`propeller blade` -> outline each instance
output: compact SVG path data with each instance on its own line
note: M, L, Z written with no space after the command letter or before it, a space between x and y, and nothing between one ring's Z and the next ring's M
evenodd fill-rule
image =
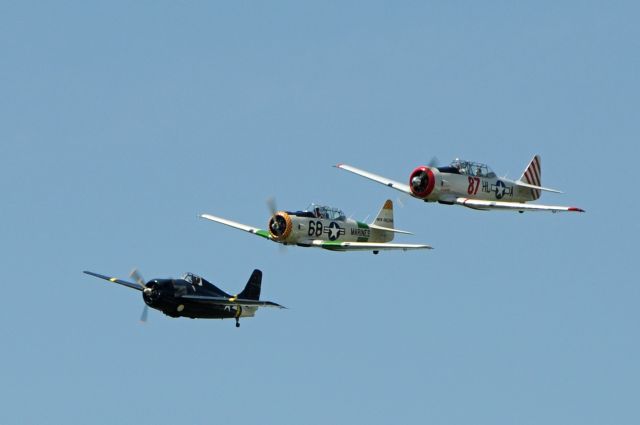
M145 323L147 322L148 314L148 305L145 304L140 318L140 322Z
M130 273L130 277L132 278L140 285L144 288L146 287L146 285L145 281L141 275L138 271L137 268L134 268Z
M435 156L433 156L430 160L428 164L429 167L438 167L439 165L439 159Z
M270 212L271 217L272 217L278 212L277 205L275 198L274 196L270 197L266 200L267 206ZM282 254L287 252L287 248L286 246L282 244L278 244L279 246L279 253ZM276 227L278 227L277 221L276 223Z
M278 211L276 202L275 197L269 197L266 201L268 209L269 209L270 213L272 216Z

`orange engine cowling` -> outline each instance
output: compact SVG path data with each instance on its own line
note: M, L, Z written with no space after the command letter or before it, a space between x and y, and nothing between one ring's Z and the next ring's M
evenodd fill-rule
M412 195L418 198L423 199L427 198L434 190L436 183L436 176L430 167L420 166L415 169L411 174L409 180L409 185Z
M280 242L284 241L290 236L293 227L291 218L288 213L282 211L278 211L269 219L268 226L269 232L273 240Z

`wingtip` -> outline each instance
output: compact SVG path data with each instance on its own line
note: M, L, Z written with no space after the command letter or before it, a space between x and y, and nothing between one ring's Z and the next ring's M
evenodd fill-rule
M339 164L335 164L334 167L336 168L340 168L345 164L341 163L337 163Z
M586 212L585 210L580 208L575 207L571 207L567 210L569 211L576 212L582 212L582 213Z

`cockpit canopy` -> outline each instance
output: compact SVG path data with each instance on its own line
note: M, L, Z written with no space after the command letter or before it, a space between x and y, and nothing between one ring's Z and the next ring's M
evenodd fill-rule
M204 282L206 282L206 280L197 275L196 275L192 273L187 273L182 276L182 279L190 284L195 285L200 285Z
M496 177L496 175L487 165L482 163L462 160L457 158L447 167L442 167L447 169L446 171L450 172L454 172L458 174L465 175L490 178Z
M307 211L311 212L315 218L319 218L333 220L340 220L342 221L346 219L346 217L343 211L339 209L315 204L311 204L307 209Z

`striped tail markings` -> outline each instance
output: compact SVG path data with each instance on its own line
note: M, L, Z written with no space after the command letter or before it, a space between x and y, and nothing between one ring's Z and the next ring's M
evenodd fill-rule
M520 180L526 183L537 186L542 186L541 177L541 161L539 155L535 155L532 159L520 178ZM531 194L532 200L536 200L540 198L541 194L541 190L537 189L531 189Z

